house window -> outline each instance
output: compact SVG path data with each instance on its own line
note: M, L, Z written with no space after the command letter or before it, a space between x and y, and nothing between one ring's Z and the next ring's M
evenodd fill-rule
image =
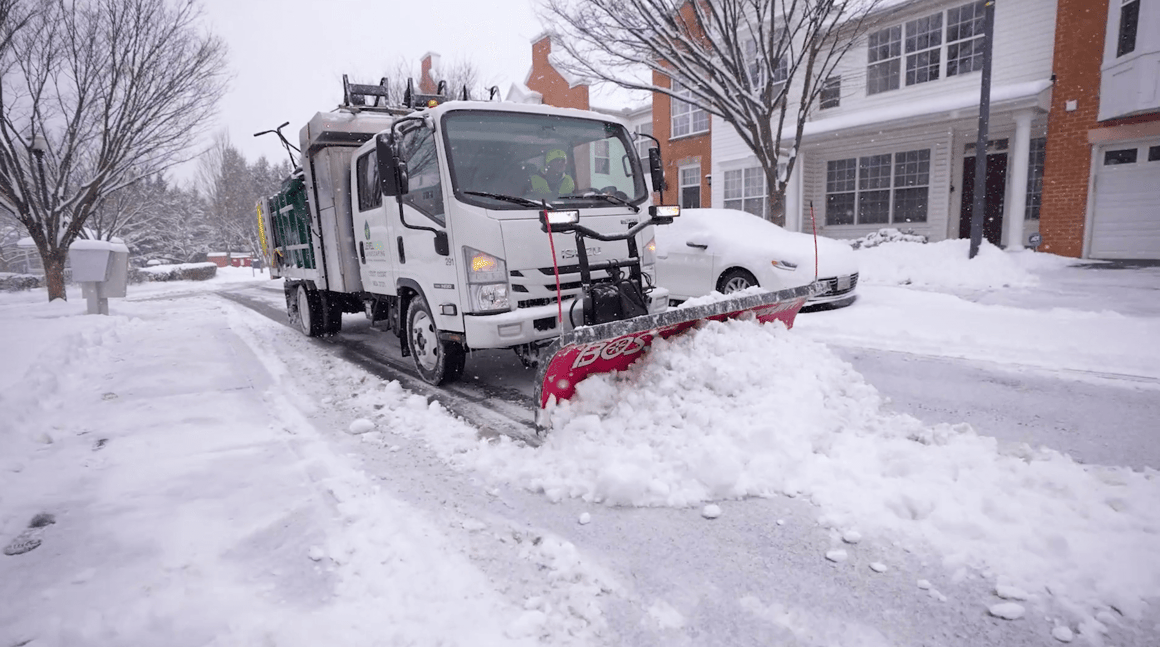
M857 175L857 159L852 159L828 161L827 165L826 192L826 212L825 216L827 225L851 225L855 223L855 214Z
M1120 20L1117 47L1117 58L1135 51L1136 40L1139 18L1139 0L1123 0L1120 12Z
M753 87L757 88L763 84L766 65L758 49L756 40L750 39L746 41L746 57L748 76ZM778 95L788 76L788 66L786 58L783 54L778 59L777 64L774 66L772 80L775 86L773 90L774 96ZM788 37L785 30L780 30L770 45L774 50L767 53L771 55L781 53L777 50L785 48L780 39Z
M927 215L930 169L930 153L929 149L896 153L894 157L894 182L892 222L903 223L926 222Z
M700 166L695 166L683 167L679 169L679 184L680 206L686 209L701 207L701 197Z
M841 80L840 76L836 75L827 78L823 84L820 97L820 109L825 109L840 107L841 84Z
M596 142L594 148L594 155L593 159L594 163L594 173L606 175L610 174L609 139L603 139Z
M1104 161L1104 165L1115 165L1134 164L1137 160L1137 148L1110 150L1105 152Z
M674 80L675 96L672 100L671 111L671 137L678 137L705 132L709 131L709 120L708 113L676 97L692 97L691 90L679 85Z
M927 218L930 169L930 150L925 149L891 154L881 154L828 162L826 185L826 225L904 223L925 222Z
M939 79L942 36L942 12L906 23L906 82L908 86Z
M761 217L766 217L766 184L763 170L760 166L742 169L725 171L724 200L724 208L742 210Z
M753 87L761 86L762 76L763 78L761 61L757 49L757 45L755 39L749 39L746 43L746 56L748 76L750 82Z
M375 151L370 151L359 158L356 162L357 189L359 210L364 211L380 206L382 202L382 197L379 186L378 171Z
M1148 160L1149 162L1160 161L1160 145L1155 146L1149 146Z
M870 95L899 88L900 72L901 38L901 25L892 27L869 34L868 45L867 91Z
M1039 220L1042 196L1046 138L1036 138L1031 140L1030 145L1028 177L1025 216L1025 220Z
M981 70L983 66L985 7L984 2L980 1L947 10L947 66L946 75L949 77Z
M858 224L884 224L890 222L891 154L886 154L858 158L858 199L857 220Z

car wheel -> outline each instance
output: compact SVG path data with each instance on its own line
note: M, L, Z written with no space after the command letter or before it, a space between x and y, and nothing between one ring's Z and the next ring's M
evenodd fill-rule
M718 293L727 294L739 291L755 286L759 285L757 281L753 275L747 271L742 269L731 269L723 274L718 281L717 287Z
M407 325L407 334L408 346L417 370L424 381L437 386L456 381L462 375L465 364L466 356L463 346L455 342L439 340L438 331L429 307L423 297L417 296L411 300L408 310Z

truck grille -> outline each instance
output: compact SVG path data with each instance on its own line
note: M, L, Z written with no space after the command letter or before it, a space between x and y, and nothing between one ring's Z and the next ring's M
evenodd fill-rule
M509 271L512 292L527 297L517 301L517 307L522 308L535 307L557 303L557 288L554 278L554 271L552 267ZM565 302L579 295L582 286L579 265L565 265L559 267L560 291ZM592 279L597 282L608 277L608 271L592 271ZM545 276L550 277L548 281L543 280Z

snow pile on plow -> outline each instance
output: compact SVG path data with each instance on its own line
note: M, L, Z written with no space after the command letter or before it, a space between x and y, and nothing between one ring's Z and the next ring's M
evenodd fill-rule
M782 495L808 497L836 524L933 544L946 555L948 565L978 569L1007 583L1078 604L1077 612L1091 614L1111 606L1130 616L1142 611L1143 599L1160 595L1160 480L1154 470L1083 466L1056 452L1024 446L1001 448L995 439L976 435L968 425L925 425L913 417L886 412L881 397L854 369L822 345L804 339L776 323L760 326L751 321L713 322L672 340L657 340L650 355L620 375L596 375L578 385L575 398L553 410L553 428L542 447L532 449L510 442L477 446L455 460L557 499L572 497L611 505L682 506L715 499Z

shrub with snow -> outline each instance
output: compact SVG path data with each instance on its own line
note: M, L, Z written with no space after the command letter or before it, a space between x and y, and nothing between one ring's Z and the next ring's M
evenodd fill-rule
M211 262L188 263L173 265L160 265L142 268L137 270L150 281L157 282L185 280L196 281L202 281L209 280L215 277L218 266Z
M873 248L888 242L897 242L928 243L927 236L915 233L912 229L900 230L893 228L884 228L860 238L847 240L853 249Z
M42 277L35 275L12 273L0 273L0 291L11 292L21 291L35 289L41 285Z

